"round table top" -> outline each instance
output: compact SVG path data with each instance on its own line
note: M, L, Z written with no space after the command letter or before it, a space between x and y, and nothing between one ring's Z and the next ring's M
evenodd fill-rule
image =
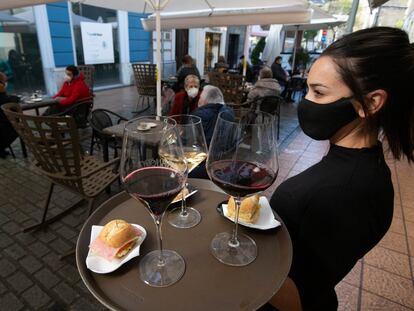
M149 213L143 205L130 197L126 192L118 194L101 205L86 221L80 233L76 248L76 259L79 272L88 289L106 307L116 310L219 310L255 310L264 304L276 293L287 276L292 258L292 248L289 235L285 226L265 231L257 230L239 226L240 232L245 233L254 239L258 247L258 258L246 267L231 267L221 263L210 253L210 242L217 233L233 230L234 224L219 214L216 209L218 203L229 198L209 180L189 179L189 183L200 190L188 200L188 205L196 208L202 215L202 222L191 229L176 229L165 221L162 228L164 248L177 251L186 261L186 270L184 275L177 283L165 288L150 287L140 280L138 269L139 261L147 252L157 249L155 225ZM132 223L141 224L147 231L147 238L141 246L141 255L131 260L114 272L107 274L96 274L87 269L85 262L88 250L92 225L103 225L114 218L120 218Z

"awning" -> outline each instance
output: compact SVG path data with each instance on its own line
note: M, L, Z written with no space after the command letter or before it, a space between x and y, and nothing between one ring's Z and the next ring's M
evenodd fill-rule
M0 3L0 10L10 9L22 7L30 6L48 3L51 2L57 2L62 0L1 0Z

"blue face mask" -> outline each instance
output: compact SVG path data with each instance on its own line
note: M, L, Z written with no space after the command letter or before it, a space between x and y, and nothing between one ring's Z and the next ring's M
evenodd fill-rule
M325 140L331 138L337 131L357 118L359 117L353 106L350 98L342 98L334 102L326 104L319 104L311 101L304 98L298 105L298 117L300 126L306 135L316 140Z

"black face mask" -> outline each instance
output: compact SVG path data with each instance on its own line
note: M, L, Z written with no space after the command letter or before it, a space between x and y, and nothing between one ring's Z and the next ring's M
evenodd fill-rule
M298 117L300 126L306 135L316 140L325 140L330 138L341 128L357 118L358 116L351 102L350 98L342 98L334 102L327 104L318 104L304 98L298 105Z

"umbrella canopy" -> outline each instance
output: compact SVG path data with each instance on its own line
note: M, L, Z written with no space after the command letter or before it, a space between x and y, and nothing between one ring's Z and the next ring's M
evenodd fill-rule
M51 2L57 2L62 0L1 0L0 3L0 10L16 8L28 6L38 5L39 4L43 4Z
M292 31L311 30L327 29L327 28L339 26L347 21L347 17L345 18L341 18L333 16L317 7L313 7L312 10L313 10L312 17L310 21L306 23L288 23L283 26L283 30L288 31L288 30Z
M0 23L6 23L4 22L11 23L9 22L15 23L15 22L19 23L21 22L25 23L27 21L21 18L11 15L4 12L0 12Z
M245 8L219 8L199 10L194 10L183 12L161 13L162 22L160 27L164 30L172 29L195 28L225 26L268 24L303 23L309 21L311 15L311 11L305 3L300 4L295 3L293 4L276 6L265 8L253 8L249 7ZM155 30L155 16L152 15L147 18L141 20L145 30Z

